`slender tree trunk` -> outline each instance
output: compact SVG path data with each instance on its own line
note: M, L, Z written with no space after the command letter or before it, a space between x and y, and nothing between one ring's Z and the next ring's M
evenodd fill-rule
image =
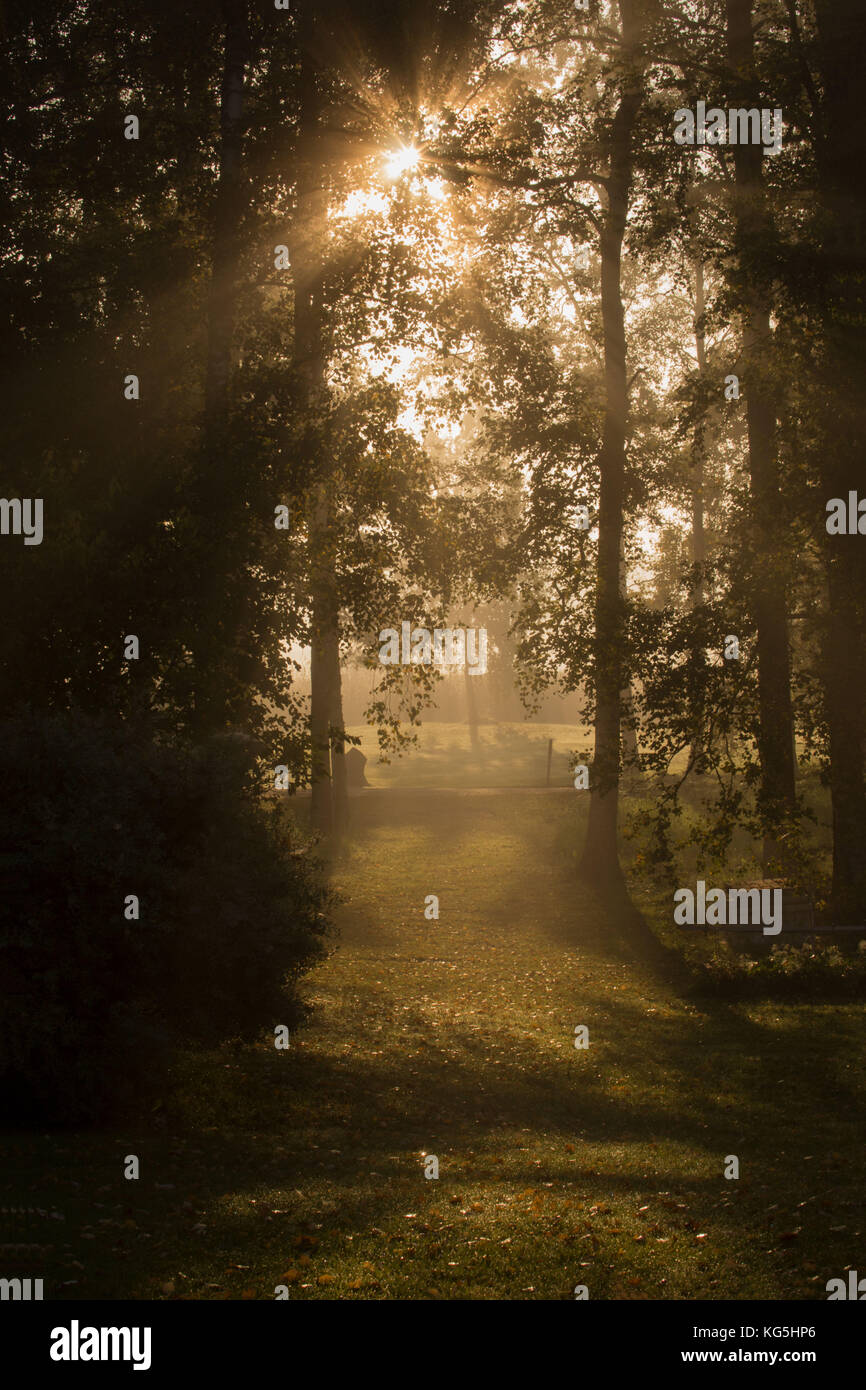
M752 523L752 577L757 643L759 711L758 745L761 764L761 804L767 830L764 843L765 869L784 862L785 856L775 834L795 812L796 791L790 654L787 615L787 573L780 530L782 513L776 440L777 411L774 388L761 362L772 346L769 297L749 267L773 227L764 189L761 145L738 144L733 147L736 182L736 226L743 301L742 351L748 432ZM730 102L737 106L762 106L754 72L753 0L727 0L727 38L731 80Z
M246 0L222 0L225 41L220 110L219 172L214 217L212 270L208 307L208 346L199 505L201 569L199 594L203 616L193 645L194 725L201 736L225 727L229 719L237 627L231 611L230 557L223 540L227 528L222 523L231 490L226 461L229 420L229 393L238 278L240 232L247 199L242 164L245 75L250 53Z
M861 108L863 82L856 80L852 65L866 53L866 11L859 0L815 0L823 100L816 114L816 151L824 223L825 280L822 291L826 341L826 377L822 385L829 409L825 440L819 451L824 502L846 495L866 478L866 279L866 189L863 182L866 140ZM824 534L824 556L829 588L829 615L824 644L824 685L829 736L830 780L834 834L832 908L839 923L866 923L866 698L866 571L862 536Z
M625 628L620 576L626 460L625 446L627 410L626 343L621 284L621 262L633 169L632 135L643 94L643 68L638 49L643 30L637 0L620 0L623 61L627 68L610 136L610 168L601 235L601 289L606 397L600 463L601 474L597 581L595 611L595 742L587 837L580 868L585 879L611 886L622 880L617 837L621 718L622 662Z
M480 753L480 744L476 697L473 682L476 678L471 675L468 660L464 667L464 677L466 701L466 718L472 750L476 753Z
M696 426L693 447L693 464L691 478L692 512L692 564L703 567L706 560L706 548L704 522L704 483L706 456L706 418L703 414ZM705 376L707 363L705 330L703 320L706 308L704 272L703 263L698 259L695 263L695 297L696 301L695 324L695 338L698 373L702 381ZM693 602L697 607L705 601L704 582L702 571L692 593Z
M336 559L330 497L330 482L322 429L327 402L323 321L324 249L326 234L326 188L321 126L322 98L316 51L316 6L309 0L299 10L301 62L297 205L292 237L292 259L294 294L295 369L302 386L308 468L314 481L308 515L311 600L311 815L313 827L325 836L345 824L347 805L345 768L340 737L332 738L332 731L342 730L339 654L339 616L335 577Z
M626 766L636 766L638 754L637 736L633 721L634 703L631 681L626 679L620 693L621 756ZM621 533L620 542L620 574L619 578L621 602L627 604L627 573L624 549L624 538Z
M698 575L691 592L692 607L698 609L703 605L705 598L705 584L703 570L706 560L704 493L706 457L706 415L702 413L695 426L692 449L691 490L691 563L698 568ZM700 385L706 375L706 339L703 318L706 308L704 270L703 263L699 256L695 262L695 340L697 365ZM702 698L697 709L698 727L691 749L691 761L698 764L705 749L702 734L703 704ZM692 653L696 666L703 666L706 660L702 647Z
M833 831L833 862L832 907L841 924L866 924L866 786L864 780L863 692L866 687L866 604L852 584L852 576L843 556L826 556L830 608L824 646L824 684L828 725ZM855 544L859 537L833 537L827 541Z
M325 484L318 486L311 512L309 526L311 561L311 709L310 728L312 751L312 825L325 836L345 826L347 818L347 786L343 748L342 697L339 658L339 616L334 581L334 537Z
M229 407L228 392L231 367L237 287L240 226L246 203L242 164L245 70L250 55L246 0L221 0L225 29L225 48L221 95L219 172L215 211L213 262L208 311L208 352L205 401L205 438L208 451L215 454L224 443Z
M327 581L322 575L319 561L328 539L328 528L322 524L321 508L315 505L309 530L311 550L313 554L311 580L312 591L310 644L311 648L310 736L311 740L311 818L313 827L323 835L329 835L334 829L331 753L331 727L336 704L333 631L333 613L328 594Z
M341 672L339 658L339 641L334 633L334 639L330 642L328 651L331 667L330 696L331 700L330 723L330 740L332 787L332 811L333 829L336 834L342 834L347 827L349 810L348 799L348 780L345 754Z

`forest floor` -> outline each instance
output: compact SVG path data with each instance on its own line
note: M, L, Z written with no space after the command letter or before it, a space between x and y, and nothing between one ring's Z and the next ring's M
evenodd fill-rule
M283 1053L269 1041L192 1055L177 1069L175 1092L144 1119L100 1131L13 1136L4 1146L3 1240L32 1245L16 1258L23 1274L44 1275L46 1298L274 1298L278 1284L293 1298L561 1299L583 1284L592 1299L826 1299L825 1281L866 1265L863 1232L863 1011L855 1004L727 1002L687 996L675 966L632 911L613 908L578 886L574 868L583 817L576 798L501 792L497 797L406 794L396 790L353 800L354 829L334 871L341 895L339 946L307 981L316 1014ZM129 1153L140 1158L139 1181L122 1177ZM739 1157L740 1180L723 1177L728 1154ZM424 918L425 897L439 896L439 920ZM589 1028L589 1049L573 1046L578 1024ZM439 1179L424 1178L424 1158L438 1158Z

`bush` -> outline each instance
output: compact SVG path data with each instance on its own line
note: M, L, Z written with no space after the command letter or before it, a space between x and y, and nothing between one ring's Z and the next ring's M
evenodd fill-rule
M755 958L718 948L698 965L693 961L693 981L699 993L728 998L827 999L866 999L866 953L845 954L834 944L825 944L811 940L800 945L775 947L768 953Z
M24 716L0 724L0 780L7 790L0 811L0 1098L6 1118L70 1121L96 1118L153 1082L160 1082L179 1044L252 1038L279 1023L295 1028L306 1013L296 988L301 977L324 953L328 896L300 851L294 849L280 811L254 794L250 756L241 742L222 738L195 750L159 738L151 727L75 714ZM134 893L140 901L140 920L125 920L125 899Z

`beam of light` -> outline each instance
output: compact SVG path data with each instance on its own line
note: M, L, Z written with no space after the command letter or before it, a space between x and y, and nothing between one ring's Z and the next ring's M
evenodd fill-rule
M390 179L396 180L418 167L420 159L420 153L414 146L401 146L397 151L392 151L388 156L385 168L386 176Z

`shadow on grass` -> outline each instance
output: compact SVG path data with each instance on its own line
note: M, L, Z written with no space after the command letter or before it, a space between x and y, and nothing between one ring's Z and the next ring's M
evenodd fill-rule
M724 1155L740 1153L747 1178L758 1172L774 1197L790 1206L814 1199L817 1183L857 1194L864 1172L842 1156L857 1095L840 1070L840 1050L827 1038L817 1054L814 1020L791 1021L777 1034L724 1007L708 1010L697 1025L685 1015L647 1022L639 1005L598 995L591 1001L596 1052L564 1056L528 1039L508 1037L504 1065L491 1066L490 1041L470 1028L450 1026L447 1049L432 1042L410 1057L395 1051L381 1058L331 1057L303 1048L284 1060L255 1049L240 1049L236 1061L194 1058L184 1080L186 1094L159 1131L125 1140L94 1134L84 1141L90 1184L62 1177L66 1149L77 1150L79 1137L55 1144L45 1202L66 1206L71 1249L84 1268L69 1286L58 1276L76 1268L29 1252L61 1298L92 1297L129 1297L123 1263L132 1256L138 1297L183 1266L240 1267L267 1258L272 1243L291 1248L316 1218L338 1230L363 1232L401 1222L411 1192L421 1187L421 1151L440 1155L444 1190L503 1185L502 1156L509 1158L505 1182L587 1188L612 1200L645 1197L663 1187L700 1197L699 1212L726 1190L720 1179ZM132 1149L142 1163L142 1186L119 1180L125 1155ZM410 1033L429 1034L430 1017L419 1008L404 1021ZM717 1174L713 1178L693 1173L696 1151ZM614 1090L607 1076L630 1073L630 1089ZM634 1171L620 1172L608 1160L612 1146ZM544 1155L540 1164L516 1157L521 1146ZM793 1069L791 1060L809 1053L809 1067ZM99 1237L119 1240L107 1258ZM792 1155L781 1116L801 1153ZM32 1187L17 1202L34 1205Z
M367 1245L406 1230L407 1214L484 1189L490 1202L549 1183L556 1201L580 1191L622 1206L679 1195L670 1219L683 1239L699 1239L687 1222L716 1211L717 1229L733 1245L772 1223L772 1208L803 1209L798 1226L842 1269L853 1258L845 1224L829 1236L819 1194L854 1203L864 1176L861 1146L852 1144L851 1116L861 1103L857 1021L847 1013L811 1008L759 1012L721 1000L682 998L682 960L658 942L625 894L600 895L581 888L573 864L583 831L581 804L503 795L500 799L378 800L333 863L345 889L346 965L331 975L329 1003L286 1055L262 1046L190 1055L176 1071L177 1093L148 1116L89 1135L10 1137L5 1165L8 1207L56 1207L63 1220L24 1217L16 1226L29 1274L46 1278L55 1298L154 1296L180 1295L184 1276L199 1297L239 1296L247 1279L272 1280L314 1240L338 1259L337 1236ZM422 935L422 903L433 873L444 882L442 923ZM723 1159L733 1152L743 1159L743 1183L724 1183ZM590 1026L590 1050L577 1051L569 1035L572 1017ZM440 1156L440 1184L424 1183L423 1152ZM124 1159L134 1152L142 1165L138 1183L123 1180ZM489 1005L486 992L508 988L502 1008Z

